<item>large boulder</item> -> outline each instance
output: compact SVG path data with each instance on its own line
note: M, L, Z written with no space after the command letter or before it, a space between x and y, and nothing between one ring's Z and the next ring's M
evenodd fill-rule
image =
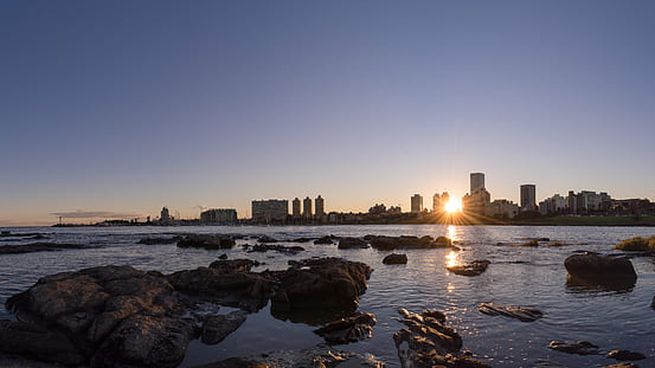
M236 243L233 237L224 235L191 234L189 234L177 242L177 246L183 248L191 247L194 248L201 248L209 250L222 249L228 249L234 247Z
M365 312L358 312L348 317L339 319L331 322L313 331L318 335L323 337L327 343L331 345L346 344L363 340L372 337L373 326L376 324L376 318L374 314Z
M597 255L598 254L585 253L587 254L576 254L568 257L565 261L565 267L572 279L584 283L588 283L594 285L604 285L612 289L629 289L636 283L637 275L631 262L628 258Z
M339 258L316 258L300 261L288 261L291 266L280 278L280 287L272 299L272 309L279 310L296 310L309 309L314 311L322 308L349 307L358 305L359 296L365 292L372 269L364 263L347 261Z
M392 253L392 254L385 256L381 263L389 265L407 264L408 260L407 256L404 254L400 254Z

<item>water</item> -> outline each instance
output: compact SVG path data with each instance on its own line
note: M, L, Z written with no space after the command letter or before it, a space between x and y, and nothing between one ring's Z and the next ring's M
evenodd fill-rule
M108 264L128 264L140 269L169 272L207 265L223 252L178 248L174 245L137 245L137 241L144 237L169 233L219 233L264 234L280 239L333 234L338 236L389 235L446 235L462 243L463 251L455 252L446 249L402 251L410 258L406 266L386 266L380 262L387 253L374 250L338 250L336 246L300 244L308 250L294 257L273 252L247 254L239 247L225 251L231 259L245 257L267 263L258 269L284 269L288 260L317 256L338 256L367 263L374 268L367 291L361 298L360 310L373 312L379 318L371 340L339 347L340 349L373 354L394 368L399 366L391 335L402 327L396 311L401 307L417 311L432 307L444 311L448 317L448 323L457 329L463 337L465 347L497 367L532 367L543 361L558 363L565 367L600 366L614 362L602 356L580 356L564 354L547 349L549 340L589 340L604 349L622 348L642 352L649 357L638 365L655 368L655 311L649 305L655 293L655 261L651 258L636 258L632 260L639 276L636 286L630 291L612 292L567 287L563 260L575 250L609 252L619 240L639 235L654 235L655 229L649 228L460 226L424 225L387 225L379 226L265 227L209 227L51 228L9 229L15 232L48 232L55 242L89 244L89 249L0 256L0 301L3 305L6 298L29 287L41 277L52 273ZM311 331L316 327L272 318L268 307L248 317L242 327L217 346L206 346L196 340L190 345L183 366L205 363L226 358L283 349L309 348L323 341ZM476 304L487 301L537 307L545 313L545 317L532 323L484 315L477 311ZM467 277L450 274L445 265L474 259L489 259L492 263L485 274L477 277ZM558 248L498 247L497 242L516 242L535 237L546 237L568 244ZM0 307L0 318L12 317ZM3 240L0 245L21 242Z

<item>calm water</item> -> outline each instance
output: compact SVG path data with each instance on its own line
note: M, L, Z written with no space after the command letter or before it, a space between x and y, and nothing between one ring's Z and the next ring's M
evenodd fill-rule
M339 236L362 236L367 234L432 236L445 235L463 243L463 251L457 252L442 249L405 251L410 261L404 266L385 266L380 262L387 253L374 250L338 250L336 246L301 244L307 251L294 257L271 252L246 254L240 247L225 252L232 258L246 257L267 263L261 268L284 269L289 259L300 259L312 256L338 256L367 263L375 269L360 305L361 310L373 312L378 316L373 338L364 342L342 346L342 350L372 353L392 367L399 366L391 335L403 326L397 320L396 309L403 307L413 310L435 308L446 312L450 324L462 334L465 348L488 360L494 367L532 367L546 360L568 367L598 366L614 362L602 356L583 357L555 352L545 348L550 339L589 340L604 349L621 348L642 352L649 357L638 364L643 367L655 367L655 311L648 306L655 293L655 261L651 258L637 258L632 261L639 276L635 289L624 292L606 292L567 287L563 260L575 250L610 252L614 244L622 239L638 235L654 235L655 229L643 228L453 226L430 225L398 226L251 227L105 228L56 229L52 228L11 229L17 232L51 232L55 241L88 244L90 249L0 256L0 302L4 305L6 298L29 287L42 276L58 272L109 264L127 264L145 270L154 269L167 272L207 265L223 252L178 248L174 245L136 245L138 240L151 234L175 232L265 234L281 239L332 234ZM239 330L218 345L207 346L196 341L190 345L183 367L232 357L281 349L308 348L323 341L311 331L316 327L274 319L266 308L249 317ZM476 304L487 301L538 307L546 316L533 323L483 315L477 311ZM474 259L489 259L492 263L486 273L472 278L450 274L445 268L446 264ZM546 237L568 244L560 248L497 247L497 242L519 242L530 237ZM3 306L0 310L0 317L9 317Z

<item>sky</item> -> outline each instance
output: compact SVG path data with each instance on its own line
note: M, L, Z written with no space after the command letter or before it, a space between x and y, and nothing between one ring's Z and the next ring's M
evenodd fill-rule
M376 202L408 208L411 194L422 193L428 207L433 193L447 190L459 197L467 192L469 172L485 171L487 187L493 197L518 201L520 183L536 183L538 199L570 190L606 191L616 198L645 197L655 200L655 20L655 1L213 1L4 1L0 5L0 226L54 223L58 214L82 221L94 216L156 216L164 204L181 217L196 217L201 207L236 207L240 217L249 216L251 199L324 196L327 211L365 211Z

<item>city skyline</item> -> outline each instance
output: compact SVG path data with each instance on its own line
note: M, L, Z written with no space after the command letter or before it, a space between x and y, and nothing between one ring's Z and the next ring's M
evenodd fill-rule
M49 1L34 5L19 1L6 1L0 14L0 44L5 52L0 60L0 103L3 143L0 147L0 226L52 224L60 214L84 219L88 216L157 214L164 204L182 217L197 217L201 207L228 207L247 214L252 198L291 198L323 194L329 210L358 212L380 202L408 210L410 195L421 192L426 198L445 191L461 198L470 186L466 172L485 171L492 196L520 202L518 184L537 183L538 201L557 193L584 190L606 191L618 198L655 198L655 174L647 164L655 154L654 137L655 47L649 36L655 33L655 6L652 2L558 1L530 5L517 1L449 3L433 2L362 2L302 3L198 2L191 8L180 2L147 2L115 4L72 2L65 7Z

